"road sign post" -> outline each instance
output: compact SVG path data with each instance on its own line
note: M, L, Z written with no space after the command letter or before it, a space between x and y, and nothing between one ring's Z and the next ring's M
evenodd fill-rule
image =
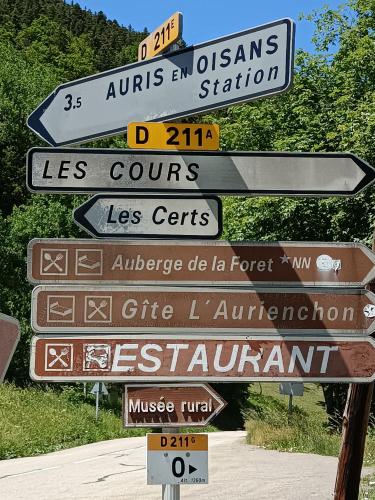
M100 381L133 383L138 382L250 382L254 381L342 383L346 382L369 383L375 379L375 341L370 337L286 337L264 336L255 337L201 336L177 336L139 335L104 335L46 335L32 338L30 376L35 381Z
M135 287L38 285L32 292L32 327L37 332L60 333L77 332L108 333L112 332L132 333L158 333L223 334L257 334L352 335L370 335L375 330L375 294L361 289L325 289L267 288L253 289L178 287Z
M144 121L168 121L213 110L235 104L278 94L287 90L291 84L294 52L294 22L289 19L283 19L184 49L166 56L160 56L60 85L28 118L28 127L53 146L86 142L95 138L121 133L126 130L128 123Z
M162 500L180 500L180 485L178 484L163 484L162 487ZM162 429L162 433L164 434L171 433L179 433L180 429L178 428L163 427Z
M144 195L130 196L120 196L96 195L76 209L73 214L74 220L79 226L94 237L122 238L126 237L137 238L191 238L205 238L210 239L220 237L222 230L222 204L219 198L212 196L199 197L189 196L179 197L166 195L157 197Z
M355 195L374 181L375 171L370 165L354 155L347 153L236 152L186 152L73 148L32 148L27 155L27 184L30 191L52 193L124 192L195 193L245 195L327 196L340 195L346 196Z
M102 382L96 382L93 387L90 393L95 395L96 401L96 421L98 420L99 414L99 402L101 395L108 395L108 392L104 383Z
M123 415L125 427L147 427L206 426L221 412L227 403L208 384L125 384L123 398Z
M84 283L142 285L172 285L177 284L210 286L268 286L306 286L359 288L375 278L375 254L362 244L356 243L286 242L252 242L196 241L188 242L175 240L171 241L102 241L83 239L34 239L28 245L28 278L31 283Z

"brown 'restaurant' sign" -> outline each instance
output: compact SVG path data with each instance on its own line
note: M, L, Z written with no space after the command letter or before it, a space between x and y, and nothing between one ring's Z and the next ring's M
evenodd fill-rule
M351 338L252 337L231 337L183 338L175 336L166 338L141 336L66 336L38 336L32 339L30 373L32 380L57 381L80 381L84 380L126 382L141 381L146 382L155 381L240 381L244 382L264 380L273 381L350 382L371 382L375 377L375 341L368 337Z
M96 282L114 284L176 284L181 283L199 285L262 285L331 286L360 287L375 278L375 255L365 246L359 243L259 242L228 243L221 241L192 242L170 241L105 241L62 239L34 239L29 243L28 266L28 279L33 283L85 283Z
M36 332L86 332L93 333L118 332L124 333L157 332L217 333L246 334L262 333L347 334L367 335L374 331L375 311L375 295L369 291L358 289L347 290L333 289L324 290L283 288L253 289L243 289L163 287L127 287L39 285L32 292L32 326Z

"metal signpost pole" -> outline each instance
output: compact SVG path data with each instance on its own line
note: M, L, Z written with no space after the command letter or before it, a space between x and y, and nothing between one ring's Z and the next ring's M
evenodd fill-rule
M178 484L163 484L162 487L162 500L180 500L180 485ZM163 427L162 429L162 433L179 433L180 431L179 427L174 428L168 427Z
M98 421L99 415L99 399L101 392L101 382L99 382L99 387L96 393L96 421Z
M293 405L293 396L291 393L289 396L288 413L289 417L292 413Z

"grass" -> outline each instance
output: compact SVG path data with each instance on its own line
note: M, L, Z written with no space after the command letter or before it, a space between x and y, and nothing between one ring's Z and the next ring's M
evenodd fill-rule
M330 431L327 425L327 418L324 406L324 399L321 387L316 384L305 384L303 397L293 397L293 410L292 415L288 417L288 396L279 395L278 384L263 383L251 386L249 397L249 405L246 411L246 425L248 442L265 448L283 451L313 453L323 455L338 456L340 448L341 437L339 433ZM367 435L364 459L364 466L375 466L375 426L371 426ZM363 478L361 482L359 500L375 500L375 474Z
M375 475L370 475L365 477L364 477L361 482L359 497L360 500L375 500Z
M341 434L330 430L327 425L327 417L324 406L324 399L321 387L317 384L304 384L304 396L293 398L293 413L288 416L288 396L279 395L278 384L262 383L251 386L250 390L248 407L245 411L246 415L247 442L266 448L292 452L313 453L323 455L338 456L341 442ZM364 466L375 466L375 432L371 427L366 440Z
M320 405L320 388L312 384L305 386L305 396L293 398L293 413L288 416L288 396L282 396L278 394L278 384L262 384L262 394L253 387L251 389L248 408L246 412L246 422L247 438L249 443L272 449L276 449L281 451L315 453L322 455L337 455L340 447L340 436L335 433L330 433L325 427L326 420L324 408Z
M323 455L338 456L342 437L339 433L330 431L327 425L327 417L324 407L324 399L321 387L316 384L305 384L304 391L304 396L293 398L293 410L292 415L288 417L288 396L279 395L278 384L264 383L251 386L249 397L249 405L246 411L246 426L248 443L271 449L283 451L313 453ZM375 466L375 425L369 428L367 436L363 466ZM364 477L361 482L359 500L375 500L375 474Z
M28 456L49 452L102 440L131 436L143 435L146 431L142 429L123 429L121 421L113 412L106 410L101 410L98 423L95 419L95 409L91 404L78 402L76 392L68 389L58 393L52 390L43 390L36 388L18 388L10 384L1 384L0 389L0 459Z
M101 404L98 422L95 417L94 399L92 395L85 401L82 394L76 389L65 387L62 392L50 389L41 389L36 387L20 388L10 384L0 384L0 459L5 459L35 455L104 440L144 435L151 430L144 428L124 428L119 414L120 410L111 410L105 403ZM202 429L185 429L185 431L204 432L216 430L213 426Z

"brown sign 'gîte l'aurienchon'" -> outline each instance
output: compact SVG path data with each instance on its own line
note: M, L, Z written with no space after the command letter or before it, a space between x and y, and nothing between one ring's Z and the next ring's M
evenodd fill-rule
M178 332L227 334L282 333L367 335L374 331L375 313L375 295L369 291L358 289L347 290L333 289L318 290L314 289L277 288L245 289L169 287L132 287L39 285L32 292L32 326L36 332L64 333L86 331L90 333L121 332L133 333L148 332L167 332L171 334Z

